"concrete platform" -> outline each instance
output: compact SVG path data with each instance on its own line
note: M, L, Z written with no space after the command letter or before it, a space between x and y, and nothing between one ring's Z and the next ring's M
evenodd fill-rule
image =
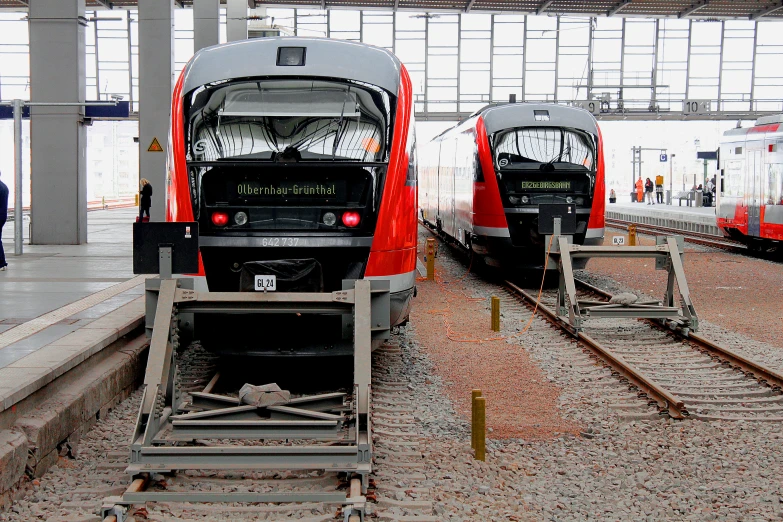
M0 487L0 507L9 500L8 492L23 482L25 473L39 475L56 462L59 455L76 445L79 437L101 414L128 395L136 386L144 364L146 341L143 335L144 299L144 276L132 275L132 226L137 210L132 208L88 213L89 245L25 246L24 256L13 256L12 225L4 228L3 241L10 269L0 273L0 469L4 469Z
M616 219L628 221L635 223L646 224L671 228L680 230L715 235L722 238L722 234L716 225L715 207L692 207L661 204L651 205L644 203L635 203L626 202L611 204L607 202L605 217L611 219Z
M89 213L90 244L53 246L26 245L24 256L8 256L9 269L0 273L0 412L12 406L126 334L142 325L144 282L145 276L134 277L132 273L132 225L135 209L123 209Z

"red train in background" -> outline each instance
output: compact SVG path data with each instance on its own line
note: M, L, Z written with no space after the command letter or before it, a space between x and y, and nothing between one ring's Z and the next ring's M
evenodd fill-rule
M240 273L245 263L309 259L317 261L322 271L322 291L340 290L344 279L388 279L391 287L391 325L397 325L407 320L415 283L417 224L415 140L411 83L404 65L388 50L352 42L314 38L283 37L254 39L206 48L195 54L176 82L172 106L172 127L168 179L168 221L198 221L203 269L210 291L239 291Z
M732 129L724 133L719 153L721 179L716 190L716 215L717 225L727 237L742 241L752 250L759 251L775 250L780 251L783 240L783 114L760 118L753 127Z
M578 244L601 244L604 233L605 190L602 138L596 120L589 112L577 108L551 104L511 103L486 107L434 139L420 150L419 210L424 222L484 259L487 264L507 268L539 268L543 266L545 245L538 228L539 210L546 205L570 205L576 216L576 233L573 241Z

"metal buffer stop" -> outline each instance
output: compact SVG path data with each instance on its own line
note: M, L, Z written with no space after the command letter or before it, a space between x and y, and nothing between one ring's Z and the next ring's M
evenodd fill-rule
M624 247L602 246L583 246L570 244L565 236L556 237L558 247L557 252L551 252L558 258L559 282L557 302L557 312L560 319L566 322L576 331L582 330L582 321L587 318L633 318L654 319L669 323L670 326L685 331L698 331L698 318L691 300L682 261L684 244L683 237L656 237L656 246L632 246ZM666 270L668 274L666 289L662 300L638 301L631 303L610 302L578 299L574 277L573 260L591 257L634 258L654 258L656 270Z
M585 246L572 244L573 235L576 231L575 211L572 205L542 205L540 209L539 233L545 236L547 245L551 245L548 254L547 269L558 268L559 282L556 311L559 319L569 325L572 332L582 331L582 321L587 318L639 318L669 321L671 327L681 329L687 335L688 331L698 331L698 318L691 300L683 266L684 240L682 236L670 237L656 236L656 246ZM655 269L668 271L666 291L662 300L646 301L636 301L632 303L612 302L578 299L574 275L574 260L592 257L633 258L655 258ZM631 244L636 243L635 227L630 233ZM675 297L675 281L679 295Z
M198 232L197 223L139 223L134 225L134 270L138 273L160 273L161 277L147 280L147 325L153 324L142 402L130 448L130 461L127 471L134 480L152 473L165 473L180 470L324 470L353 476L350 497L339 491L321 491L290 493L221 493L205 491L171 492L128 491L120 498L107 499L102 516L116 516L118 522L125 522L129 505L152 501L171 502L322 502L344 505L345 520L364 517L365 497L372 468L372 437L370 420L371 348L373 339L387 339L389 334L389 281L372 280L343 281L344 290L324 293L280 293L198 292L184 287L192 285L193 279L172 278L171 273L192 273L198 270L197 254ZM210 393L213 382L202 392L192 392L188 403L179 389L177 371L180 315L206 312L232 314L284 313L335 314L349 316L354 344L354 380L352 401L345 393L330 393L293 399L286 405L261 407L243 404L236 398ZM303 443L290 445L199 445L197 440L299 440ZM142 234L146 240L136 242Z

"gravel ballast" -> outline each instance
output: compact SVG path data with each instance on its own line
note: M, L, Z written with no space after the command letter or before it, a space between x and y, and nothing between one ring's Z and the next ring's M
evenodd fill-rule
M414 324L414 340L404 347L412 352L411 378L420 397L421 418L433 420L424 426L432 435L431 450L427 455L429 477L433 480L432 496L444 520L769 520L783 517L783 490L777 478L783 469L781 423L677 421L660 417L606 370L592 362L570 339L562 336L537 317L528 331L516 338L519 348L537 363L549 382L541 383L545 394L553 384L561 388L557 410L564 420L583 427L578 435L566 433L551 438L497 439L489 433L487 463L472 461L467 414L448 411L453 405L429 399L452 386L455 376L441 372L445 364L437 362L446 352L421 341L420 325ZM441 246L438 259L445 279L462 277L467 264L449 248ZM509 390L524 387L534 395L537 387L521 381L513 372L514 363L495 365L492 381L504 383ZM460 282L467 295L487 296L500 291L497 286L470 275ZM513 339L528 314L504 308L501 334ZM442 327L439 333L428 332L426 338L446 338ZM462 430L454 430L452 416L457 413ZM749 340L741 335L732 334L737 345ZM613 283L612 291L630 288ZM737 274L732 281L742 285L746 284ZM713 330L707 326L703 333L709 337ZM637 295L645 288L630 287ZM485 301L483 313L488 315L489 304Z
M379 520L405 520L405 513L394 502L432 504L432 519L445 521L632 520L656 521L665 520L777 520L783 518L783 430L780 422L709 422L666 419L563 334L519 304L492 281L467 272L468 261L441 244L437 261L440 283L420 281L411 322L392 339L403 362L390 382L407 384L405 429L416 435L422 458L400 456L401 463L410 458L412 472L378 475L381 502L369 510ZM123 471L129 433L138 407L138 393L98 423L95 429L82 439L75 458L65 458L37 483L29 484L25 497L14 504L13 511L0 514L0 521L43 520L81 522L99 520L93 513L104 496L120 493L128 483ZM306 511L254 511L180 510L159 506L150 510L150 520L187 520L218 521L241 519L281 520L285 519L330 520L335 514L317 505ZM778 370L783 369L779 348L712 322L694 277L688 278L703 319L702 335L763 361ZM474 461L470 447L469 402L471 388L481 388L487 398L488 420L487 462ZM657 295L661 288L636 283L641 280L632 276L627 283L601 272L592 262L583 276L607 291ZM501 332L490 331L489 298L492 294L501 297ZM729 285L745 286L754 275L735 273ZM379 453L379 463L395 455ZM430 235L422 231L420 245Z

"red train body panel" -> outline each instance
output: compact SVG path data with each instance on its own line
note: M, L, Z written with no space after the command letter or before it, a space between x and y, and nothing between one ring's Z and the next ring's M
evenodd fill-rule
M754 127L733 129L724 133L719 155L721 178L716 189L716 223L725 235L744 242L753 249L762 250L780 247L783 236L783 115L760 118Z
M343 280L361 278L390 280L392 326L407 320L415 283L417 231L417 169L411 82L408 73L396 57L384 49L338 40L293 37L256 39L201 49L184 69L174 89L169 153L167 221L199 221L202 270L211 291L239 291L239 270L246 263L308 258L317 260L323 271L323 291L339 290Z
M489 264L508 267L539 267L543 265L543 237L538 234L538 206L553 204L573 204L578 226L573 240L580 244L600 243L603 239L605 200L604 161L601 133L593 116L580 109L549 104L509 104L485 108L437 137L420 151L419 213L424 222L479 255Z

